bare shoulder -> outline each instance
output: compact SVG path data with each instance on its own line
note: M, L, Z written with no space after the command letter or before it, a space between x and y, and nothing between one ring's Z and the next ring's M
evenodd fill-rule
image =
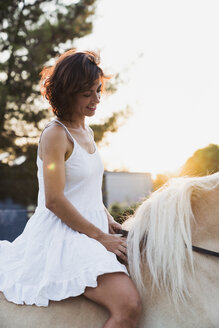
M60 154L64 154L69 151L68 150L68 138L66 137L66 133L63 127L62 127L57 124L53 124L45 128L45 129L42 134L40 144L40 152L41 158L50 153L57 152Z
M64 129L64 128L57 124L51 124L50 126L46 127L42 134L41 141L41 143L46 144L52 144L50 145L59 144L63 144L63 143L66 139L66 133Z

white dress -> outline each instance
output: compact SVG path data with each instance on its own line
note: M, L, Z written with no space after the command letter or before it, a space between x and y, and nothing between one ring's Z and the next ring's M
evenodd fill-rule
M37 207L34 214L28 221L22 234L11 243L7 241L0 241L0 289L4 294L7 300L15 303L42 306L48 306L50 300L56 301L82 294L87 286L92 287L97 287L97 277L105 273L120 272L128 273L125 266L118 261L115 254L107 250L102 244L86 235L73 230L64 223L55 214L45 207L45 202L43 172L43 164L38 154L37 159L39 190ZM72 155L65 161L65 169L66 181L64 191L66 197L84 217L106 233L108 233L108 220L103 206L101 189L103 173L103 166L95 144L95 153L90 154L77 143L68 130L60 121L56 120L57 124L61 124L74 144Z

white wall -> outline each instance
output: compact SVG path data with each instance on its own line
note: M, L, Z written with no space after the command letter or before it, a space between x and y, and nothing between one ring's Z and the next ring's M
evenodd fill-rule
M121 172L109 172L105 171L105 191L104 189L105 197L105 202L108 208L112 204L116 202L123 203L129 205L141 201L145 197L151 192L153 187L152 182L151 175L148 173L143 173Z

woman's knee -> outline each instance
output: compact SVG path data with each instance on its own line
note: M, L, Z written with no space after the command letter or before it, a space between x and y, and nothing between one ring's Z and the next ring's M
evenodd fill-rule
M126 307L126 313L129 317L138 318L140 315L142 311L142 305L140 297L137 294L136 296L131 298L125 302L124 306Z
M122 322L123 321L129 320L133 317L133 322L137 320L141 313L142 309L142 304L138 293L133 283L129 277L122 273L117 273L113 274L110 274L99 277L98 283L99 283L97 288L87 288L84 295L92 300L105 306L115 318Z
M133 282L129 277L125 276L124 275L117 286L116 294L114 298L114 305L112 305L115 312L118 314L119 311L120 316L132 318L139 318L142 311L142 303L138 292Z
M137 294L133 295L124 296L123 302L119 304L118 305L117 309L114 311L116 312L115 314L117 318L122 321L125 320L136 322L139 318L142 312L142 303L140 298L138 294L136 293Z

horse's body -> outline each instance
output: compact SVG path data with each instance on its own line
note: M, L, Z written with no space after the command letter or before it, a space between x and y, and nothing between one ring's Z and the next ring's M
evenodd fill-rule
M71 298L56 302L51 300L48 307L41 307L26 305L17 305L7 301L4 297L2 293L0 293L0 327L3 328L102 328L109 315L108 314L107 310L82 296Z
M218 252L219 248L219 173L210 176L201 178L181 178L175 180L167 186L152 194L150 198L144 202L137 211L128 238L129 264L131 275L141 293L143 302L143 313L139 328L219 328L219 259L215 257L192 252L192 244L204 248ZM101 328L108 317L108 313L105 309L86 299L82 296L57 302L50 301L49 307L43 307L16 305L5 300L4 296L0 293L0 328L34 328L38 327L45 328L51 327L56 328L60 327L67 328Z
M192 252L192 245L218 252L219 248L219 173L210 176L199 178L180 178L174 179L166 186L156 192L140 206L136 213L134 222L129 235L129 251L131 275L142 295L144 310L140 327L148 328L219 328L219 258Z

